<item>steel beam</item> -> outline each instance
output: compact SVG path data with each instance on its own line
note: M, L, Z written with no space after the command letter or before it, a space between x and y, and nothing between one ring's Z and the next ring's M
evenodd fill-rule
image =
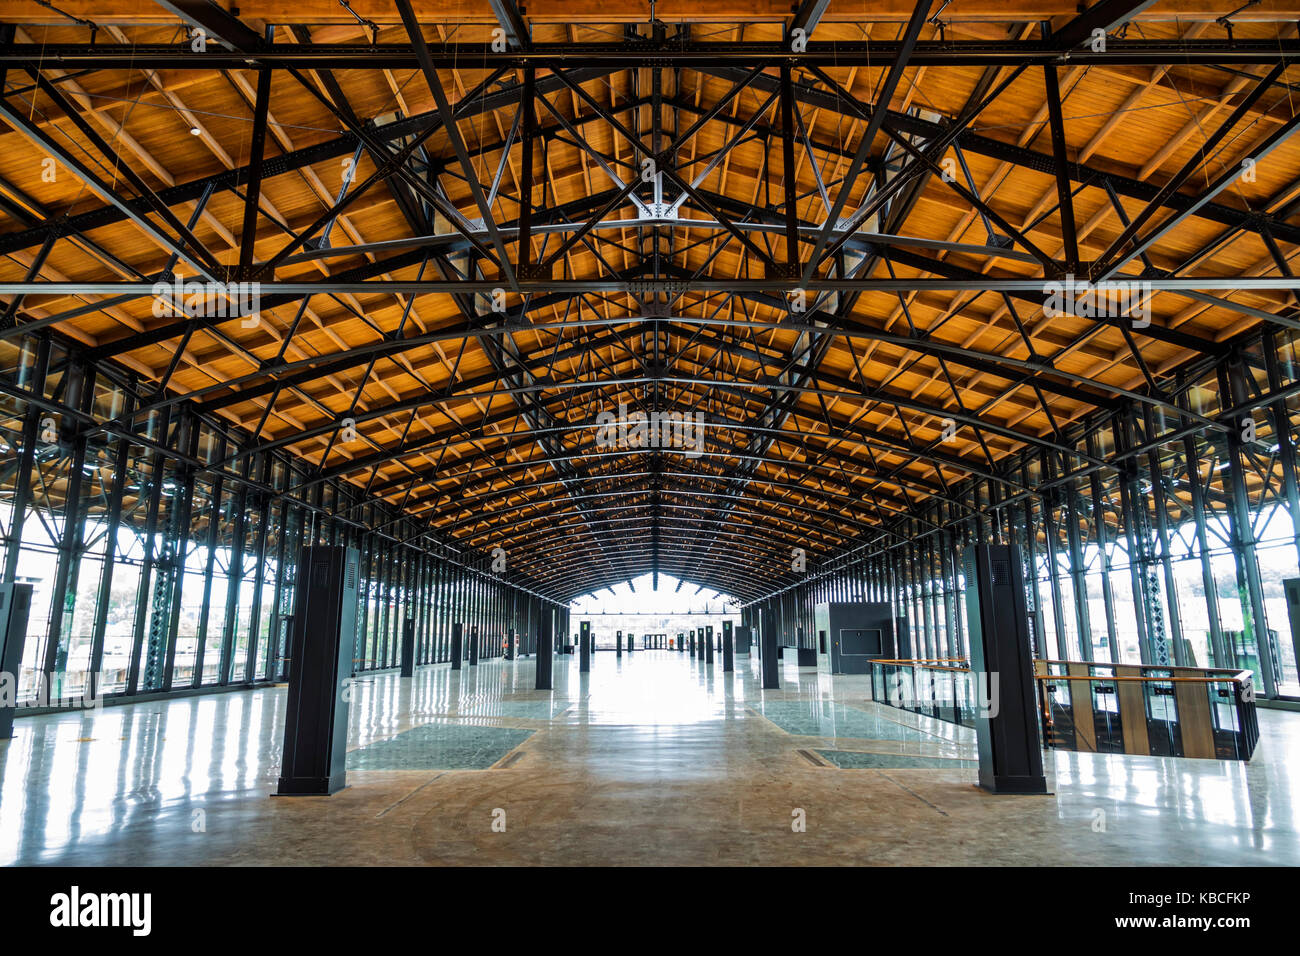
M895 59L906 40L810 41L803 53L792 52L787 41L682 41L670 36L661 41L643 39L637 43L533 43L529 49L492 50L491 42L450 42L429 51L435 69L463 69L468 62L485 69L562 68L578 61L616 70L663 66L687 69L796 65L842 68L876 68ZM226 70L265 66L277 69L419 70L421 57L413 42L312 45L279 42L252 53L212 49L198 57L185 44L10 44L0 49L0 67L21 68L54 61L69 72L87 69ZM1011 66L1073 63L1088 66L1157 65L1243 65L1276 63L1279 57L1293 61L1300 53L1300 42L1294 38L1174 39L1108 39L1104 50L1095 51L1086 45L1064 49L1059 37L1045 40L961 40L937 39L916 42L907 61L916 67Z

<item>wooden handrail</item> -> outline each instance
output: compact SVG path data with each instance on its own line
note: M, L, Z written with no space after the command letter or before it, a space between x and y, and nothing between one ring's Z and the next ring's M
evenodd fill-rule
M1138 667L1150 669L1222 673L1222 677L1203 676L1193 677L1162 677L1145 675L1123 676L1049 674L1033 675L1037 681L1066 680L1153 682L1169 683L1180 682L1207 683L1241 683L1254 680L1250 670L1235 671L1227 668L1166 667L1157 665L1115 664L1109 663L1036 659L1035 663L1066 665L1084 664L1090 667ZM938 658L934 659L874 659L870 663L970 673L969 667L950 667L932 662L949 661L966 661L962 658Z
M1045 659L1034 658L1035 663L1069 665L1085 665L1091 667L1115 667L1119 666L1136 667L1149 669L1227 673L1235 675L1244 672L1230 668L1207 668L1171 665L1138 664L1121 662L1111 662Z
M1203 683L1223 683L1244 682L1244 680L1253 680L1253 675L1248 671L1242 671L1233 676L1223 677L1171 677L1127 676L1069 675L1035 675L1034 679L1040 681L1074 680L1079 681L1114 681L1174 683L1180 682Z

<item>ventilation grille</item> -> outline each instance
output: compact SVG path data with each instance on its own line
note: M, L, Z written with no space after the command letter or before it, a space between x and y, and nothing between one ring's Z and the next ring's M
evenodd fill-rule
M991 563L992 584L995 586L1009 586L1011 583L1011 570L1010 563L1005 559L993 559Z

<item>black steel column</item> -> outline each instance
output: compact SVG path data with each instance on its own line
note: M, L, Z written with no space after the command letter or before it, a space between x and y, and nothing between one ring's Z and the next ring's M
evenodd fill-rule
M244 550L247 514L247 487L241 483L235 492L233 514L232 545L230 551L225 610L220 650L218 683L224 685L231 681L234 645L238 623L238 603L243 574ZM140 590L143 600L147 600L146 591L147 574L153 563L152 547L146 546L146 567L142 572ZM242 477L249 478L250 458L245 461ZM154 531L151 521L147 530L151 539ZM154 476L161 476L161 466L153 471ZM142 624L142 616L137 617L137 630ZM151 510L150 515L156 515L156 510ZM134 646L139 647L138 636ZM136 689L132 686L128 689L132 692Z
M623 649L623 632L619 629L616 633L616 656L621 658ZM629 644L631 635L629 633Z
M591 626L590 621L581 621L580 626L579 655L580 655L580 673L590 672L591 654Z
M1042 498L1043 514L1043 524L1046 541L1046 551L1049 568L1049 588L1052 599L1057 659L1072 659L1065 631L1065 622L1063 600L1060 588L1058 554L1059 540L1058 527L1055 513L1056 491L1050 487ZM1054 473L1050 466L1051 459L1045 452L1043 459L1043 476L1050 479ZM1135 600L1139 599L1135 593Z
M1095 657L1089 609L1088 590L1079 521L1081 515L1080 498L1075 483L1068 486L1063 503L1065 510L1067 538L1076 627L1080 652L1084 661L1093 661Z
M1120 659L1114 597L1110 574L1111 566L1109 535L1101 476L1098 471L1093 471L1090 477L1094 530L1094 543L1098 550L1100 578L1108 648L1110 660L1115 662ZM1089 436L1088 453L1098 456L1096 435ZM1030 567L1034 566L1031 552ZM1035 538L1031 535L1029 539L1031 544Z
M471 666L476 666L479 662L479 656L480 650L479 646L480 640L479 628L478 624L472 624L470 628L469 643L469 662Z
M0 673L16 676L21 674L24 649L27 632L33 586L28 583L17 583L5 581L0 583ZM13 739L13 722L17 708L16 693L0 699L0 740Z
M712 664L714 659L714 640L713 629L711 625L705 625L704 635L705 660L707 664Z
M207 640L216 552L219 542L220 520L223 496L223 477L219 474L213 478L208 519L208 531L203 589L198 623L196 629L195 671L192 686L197 687L203 683ZM219 439L214 442L217 456L224 454L225 444L224 440ZM301 540L308 541L305 527ZM293 662L288 661L289 671Z
M762 689L780 689L780 663L777 658L777 629L773 611L767 610L760 614L760 644Z
M451 629L451 669L458 670L462 669L462 660L464 655L463 640L463 623L458 621L452 624Z
M1022 569L1018 549L1013 545L978 545L967 549L964 556L967 614L971 651L970 676L977 684L972 690L988 692L977 694L975 720L979 757L979 786L995 793L1047 793L1039 738L1037 709Z
M1274 435L1278 445L1277 457L1282 470L1284 497L1292 524L1294 546L1300 556L1300 484L1297 477L1296 448L1286 400L1270 403L1269 410L1274 424ZM1264 334L1264 355L1270 391L1276 393L1283 389L1284 378L1278 361L1277 344L1272 331ZM1300 644L1300 632L1292 636ZM1296 663L1300 666L1300 652Z
M346 688L350 678L357 606L358 554L355 548L310 545L302 550L297 573L292 630L290 683L287 694L282 767L277 792L281 795L333 794L344 786L349 703Z
M1263 600L1263 588L1256 555L1254 535L1244 475L1245 470L1243 445L1236 431L1228 430L1226 459L1230 464L1225 473L1224 482L1231 497L1227 511L1229 534L1234 543L1233 548L1238 574L1238 592L1242 602L1244 635L1246 640L1255 639L1258 665L1265 697L1277 696L1277 679L1273 669L1273 643L1269 633ZM1245 584L1244 594L1240 585Z
M31 494L31 475L34 467L36 446L42 429L41 420L44 413L38 406L28 403L22 437L22 446L18 458L11 499L10 540L6 551L3 582L14 582L21 557L21 538ZM38 341L36 354L29 373L20 355L19 375L23 377L19 384L28 386L35 395L43 392L49 362L50 340L44 334Z
M554 646L554 611L548 606L543 605L540 612L538 636L536 646L536 662L535 689L544 690L552 689L552 662Z
M627 650L629 655L633 652L634 646L634 635L630 631L627 636Z
M734 671L733 625L732 621L724 619L721 632L722 644L723 672L729 672Z
M124 491L128 480L127 471L130 442L122 438L117 444L105 534L105 559L102 564L95 615L93 620L89 664L87 672L85 696L91 699L98 696L101 676L104 642L111 599L114 569L119 560L118 531L121 521ZM10 527L14 548L19 544L23 516L15 505ZM129 415L134 406L134 398L128 394L124 398L124 412ZM197 684L196 675L191 678L191 683ZM190 492L193 487L191 475Z
M413 677L415 660L415 619L409 615L404 619L402 635L400 673L400 677Z

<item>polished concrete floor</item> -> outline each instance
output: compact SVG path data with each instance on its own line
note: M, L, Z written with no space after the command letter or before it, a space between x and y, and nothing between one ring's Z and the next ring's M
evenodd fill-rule
M1050 797L995 797L977 789L971 732L872 704L865 677L831 677L787 666L779 692L759 689L756 663L740 657L733 676L672 651L637 651L629 657L600 652L589 675L579 675L575 658L557 658L554 692L533 691L534 663L494 661L456 673L438 664L405 681L391 674L359 678L352 703L348 788L331 797L273 798L281 750L285 691L275 688L18 719L16 739L0 745L0 864L390 864L973 864L1300 865L1300 713L1260 711L1262 742L1250 763L1048 752Z

